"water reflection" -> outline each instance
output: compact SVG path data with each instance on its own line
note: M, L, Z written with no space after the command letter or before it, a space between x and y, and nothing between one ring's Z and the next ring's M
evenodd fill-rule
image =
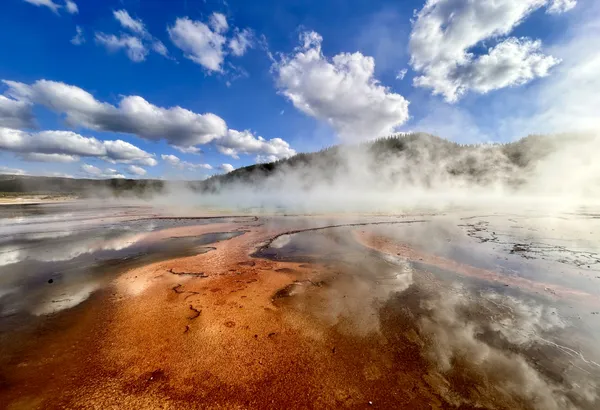
M351 229L337 228L323 231L313 231L281 236L254 255L277 260L320 263L325 265L327 272L308 281L297 282L274 295L275 303L328 325L337 332L365 337L378 337L382 345L402 353L398 359L412 364L386 364L393 373L396 367L414 366L415 371L424 372L431 388L453 406L495 407L495 403L505 403L507 408L576 408L595 409L600 403L600 354L597 323L590 328L590 323L573 319L573 313L589 315L589 306L573 306L559 299L499 284L484 277L466 277L448 269L365 248L355 241ZM390 227L380 230L408 241L419 242L424 252L428 249L454 256L465 252L458 243L448 247L443 227L420 226ZM479 248L471 244L470 253L465 259L489 267L497 267L496 255L486 247ZM549 272L535 270L536 265L526 260L519 265L515 261L514 270L520 275L520 267L525 265L538 280L554 276Z
M168 228L205 224L226 219L161 218L145 219L145 210L131 208L97 209L79 208L64 212L64 207L53 206L49 207L32 206L10 211L0 209L0 214L7 218L0 220L0 315L4 317L23 312L42 315L73 307L85 300L96 290L106 285L116 274L124 269L165 259L192 255L208 251L206 245L242 234L244 232L234 232L210 234L193 237L170 238L159 240L153 239L149 233Z

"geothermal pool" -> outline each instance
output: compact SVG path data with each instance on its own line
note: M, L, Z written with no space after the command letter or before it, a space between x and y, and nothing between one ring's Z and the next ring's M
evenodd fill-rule
M140 206L108 206L79 203L0 207L0 407L13 408L340 408L418 408L594 409L600 407L600 228L600 215L589 210L571 213L457 209L440 212L405 212L394 215L229 215L195 209L172 211Z

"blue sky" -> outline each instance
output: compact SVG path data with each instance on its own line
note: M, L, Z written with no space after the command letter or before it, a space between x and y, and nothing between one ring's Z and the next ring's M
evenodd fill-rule
M598 6L591 0L441 0L419 1L329 0L242 1L190 0L4 0L0 16L0 102L0 172L95 177L123 176L127 177L196 179L260 161L268 161L344 142L356 142L399 131L427 131L461 142L508 141L531 133L595 129L598 53L592 45L598 37Z

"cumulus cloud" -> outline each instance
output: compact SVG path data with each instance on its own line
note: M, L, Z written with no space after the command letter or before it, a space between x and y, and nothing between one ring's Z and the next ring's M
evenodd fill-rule
M551 56L546 56L539 52L541 48L541 42L524 39L509 38L490 49L488 54L479 57L461 73L461 77L469 84L469 88L480 93L486 93L495 89L524 84L536 78L546 76L551 68L561 61Z
M600 2L588 2L582 4L571 24L559 41L552 45L549 51L563 61L554 71L553 75L544 81L510 94L501 96L494 104L486 121L497 137L514 139L528 134L570 132L579 132L596 134L600 124L598 113L600 109L600 56L597 52L597 45L600 40ZM578 158L582 155L573 153ZM589 150L591 156L594 150ZM557 171L562 168L554 167ZM580 168L575 167L579 173Z
M127 172L134 175L141 176L142 176L146 175L147 171L145 169L135 165L131 165L127 167Z
M267 140L259 136L257 137L249 131L238 131L230 129L225 136L216 141L217 149L223 154L231 156L237 160L240 154L258 155L271 158L274 160L286 158L290 157L296 154L295 150L291 148L287 142L280 138L275 138Z
M218 168L225 173L228 173L234 170L235 168L230 164L224 163Z
M183 147L207 143L227 133L226 121L213 114L198 114L180 107L163 108L155 106L139 96L127 96L122 98L118 106L98 101L91 94L80 88L59 82L40 80L30 85L9 81L3 81L9 88L8 95L18 100L42 105L56 112L65 114L67 122L74 126L81 126L95 130L133 134L148 140L157 141L164 138L171 144Z
M117 35L98 32L95 37L97 43L104 46L108 51L113 52L123 49L131 60L135 62L141 62L145 60L151 50L165 57L168 57L168 51L165 45L159 40L154 38L148 31L142 20L131 16L125 9L113 11L113 17L118 21L122 28L130 32L130 34L121 34Z
M170 154L162 154L161 156L162 160L168 163L173 166L174 166L178 165L181 161L177 156Z
M168 32L173 43L184 52L184 56L194 62L202 66L210 72L222 72L222 66L224 59L224 55L223 46L227 40L221 31L211 29L209 26L199 21L194 21L184 16L184 18L178 18L173 26L168 27ZM214 28L214 24L211 17L211 22Z
M143 62L148 54L148 50L139 38L128 35L123 35L117 36L111 33L111 35L100 32L95 35L96 43L102 45L110 52L115 52L123 49L131 61L138 62Z
M75 45L80 45L84 43L85 43L85 39L84 35L83 30L80 26L76 26L76 32L75 36L71 39L71 43Z
M124 96L117 106L96 100L94 96L78 87L54 81L40 80L30 85L17 82L3 80L8 87L7 97L0 96L0 125L3 117L2 104L4 100L7 107L21 106L24 111L19 118L33 120L25 115L33 104L40 104L55 112L65 115L67 124L102 131L125 133L136 135L147 140L156 141L164 139L175 148L184 153L198 153L202 151L196 145L214 143L220 152L237 158L239 154L274 156L279 159L291 156L296 153L287 142L278 137L270 140L255 136L249 131L230 130L223 119L213 113L199 114L180 107L163 108L153 105L140 96ZM15 116L6 114L6 121L16 123Z
M304 32L300 37L302 45L296 49L292 55L283 57L273 67L276 74L277 85L281 93L289 99L295 107L306 114L326 122L332 126L343 139L356 140L377 137L391 133L408 119L408 101L402 96L393 92L374 78L375 60L371 57L365 56L359 52L339 54L330 59L324 56L321 48L322 38L317 32Z
M35 124L33 114L31 110L31 106L28 102L11 99L4 96L0 95L0 127L19 128L32 128Z
M95 157L115 162L126 163L136 163L151 166L156 165L156 161L152 155L131 144L121 140L111 141L101 141L95 138L85 137L70 131L44 131L36 133L28 133L23 131L7 128L0 128L0 150L21 154L25 158L32 158L38 161L43 159L47 161L53 160L65 163L68 157Z
M541 41L524 38L519 39L512 37L502 39L534 11L547 5L549 12L567 11L575 5L576 1L540 0L479 0L466 3L458 0L428 0L416 17L410 37L409 45L412 67L422 74L414 79L414 85L431 89L434 95L442 95L449 102L454 102L469 91L484 93L501 88L522 85L536 78L547 76L553 66L558 64L561 60L541 53ZM497 44L487 49L487 54L476 55L471 49L487 40L498 40Z
M68 13L72 14L76 14L79 12L77 4L74 1L70 0L65 0L65 7Z
M120 140L107 140L102 142L106 150L106 157L111 161L123 163L137 163L148 166L153 166L157 164L157 162L154 158L154 156L127 142Z
M233 28L233 35L228 40L227 33L230 27L225 16L220 13L213 13L210 17L208 23L192 20L187 17L178 18L173 25L167 28L172 42L183 51L186 58L204 67L209 73L213 72L224 73L224 61L229 49L229 54L238 57L244 55L247 49L252 47L254 36L252 30L246 29Z
M88 164L83 164L81 167L81 171L85 174L92 177L97 178L118 178L122 179L126 177L121 174L115 169L107 168L103 170L95 166Z
M229 41L228 45L231 51L234 56L243 56L248 48L253 48L253 43L254 35L251 29L238 30L237 28L233 37Z
M186 161L182 161L179 157L171 154L162 154L161 159L166 162L173 167L182 170L186 169L192 171L198 169L203 169L210 170L213 168L210 164L200 163L191 163Z

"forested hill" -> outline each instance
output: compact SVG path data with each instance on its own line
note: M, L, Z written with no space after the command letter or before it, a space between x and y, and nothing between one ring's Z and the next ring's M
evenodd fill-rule
M284 174L297 173L308 185L316 179L327 181L356 169L370 171L374 174L381 173L394 169L397 178L404 178L409 170L414 169L420 170L423 177L434 168L437 173L444 173L450 177L466 177L486 183L498 176L516 178L520 172L515 175L508 175L507 169L526 172L539 161L556 152L562 145L590 137L581 135L556 135L550 136L532 135L511 143L501 144L459 144L433 135L422 133L410 133L383 138L360 144L348 146L341 145L332 147L313 153L302 153L292 157L274 162L243 167L224 175L216 175L200 183L193 183L196 188L202 190L216 191L233 183L260 184Z
M546 136L532 135L512 143L502 144L482 144L466 145L457 143L425 133L412 133L392 136L360 144L335 146L313 153L301 153L290 158L270 163L257 164L237 169L227 174L213 176L205 181L181 182L167 182L160 180L111 179L103 180L7 175L0 175L0 192L53 193L84 195L128 195L145 196L163 193L168 183L187 187L199 192L216 192L234 184L260 185L272 180L292 175L305 186L332 181L338 176L363 171L393 179L410 177L414 179L416 170L425 183L433 172L449 178L464 177L484 183L500 178L518 179L520 174L525 174L532 166L568 144L580 142L590 136L574 135Z

